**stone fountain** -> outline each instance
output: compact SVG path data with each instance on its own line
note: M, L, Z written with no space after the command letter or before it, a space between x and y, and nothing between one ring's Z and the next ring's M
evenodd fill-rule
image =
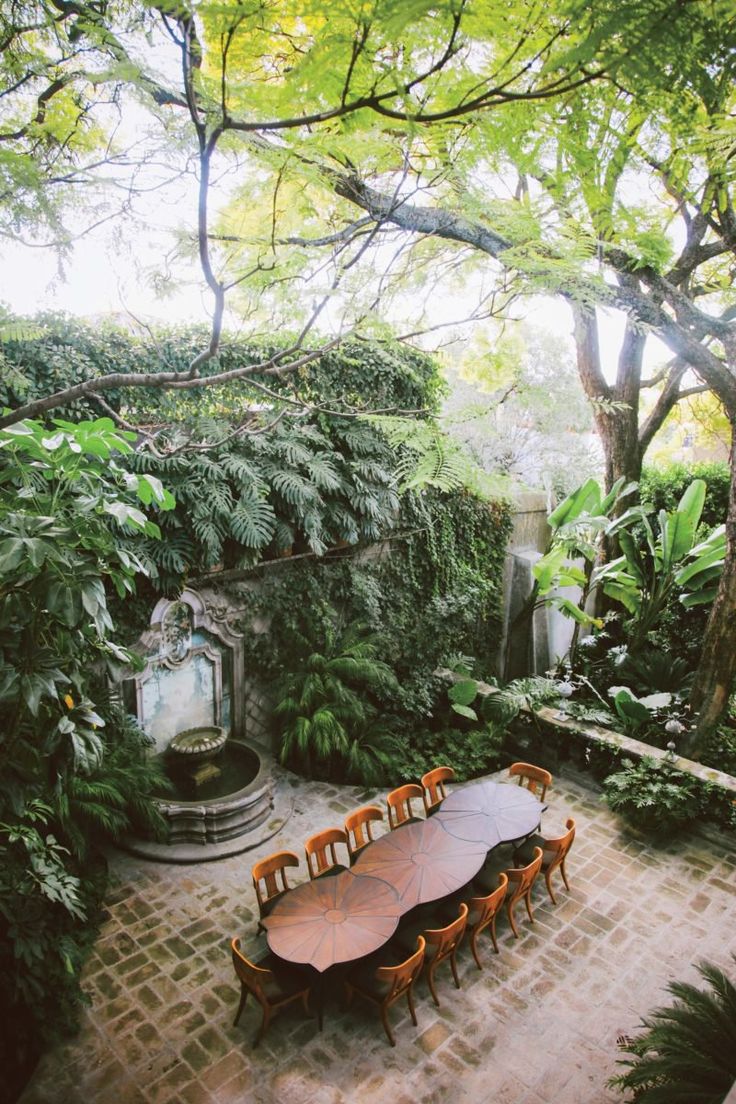
M242 636L229 625L226 616L215 617L199 593L186 589L177 601L161 600L153 611L150 626L138 645L144 660L143 670L123 680L123 699L153 741L170 783L156 798L170 829L167 841L129 837L126 848L145 857L164 861L189 862L209 860L249 849L277 832L291 813L290 804L275 785L275 767L267 751L244 739Z

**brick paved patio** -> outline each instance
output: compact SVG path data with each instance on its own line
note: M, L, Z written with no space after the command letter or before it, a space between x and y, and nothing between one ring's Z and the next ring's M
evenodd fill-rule
M417 996L418 1029L399 1004L392 1011L398 1046L389 1048L374 1008L357 1000L348 1013L329 1007L322 1033L293 1006L278 1015L259 1049L251 1049L259 1014L249 1003L236 1029L231 1024L239 998L229 957L229 936L241 935L246 954L263 948L263 937L256 938L256 908L249 867L255 859L282 847L302 852L301 842L316 829L342 823L344 814L373 795L363 790L294 781L295 813L280 833L257 850L220 862L191 866L166 866L115 853L111 862L114 884L108 916L84 977L92 1002L78 1039L45 1057L23 1099L23 1104L167 1104L231 1104L248 1101L257 1104L410 1104L451 1101L472 1104L590 1104L621 1099L604 1088L617 1060L616 1036L634 1031L640 1016L664 998L663 987L670 978L695 979L694 962L705 956L734 972L730 953L736 950L736 854L695 836L656 850L623 834L617 821L582 778L556 778L542 830L560 829L569 814L576 817L579 832L567 864L573 892L562 891L552 907L541 884L535 889L536 923L532 927L519 911L521 938L515 942L504 918L499 922L499 957L483 942L484 971L479 973L466 946L459 955L461 991L453 989L448 972L437 973L442 1007L435 1010L422 979Z

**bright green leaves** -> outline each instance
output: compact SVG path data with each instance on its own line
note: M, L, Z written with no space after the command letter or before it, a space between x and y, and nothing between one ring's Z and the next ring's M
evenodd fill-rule
M135 554L118 547L122 527L154 536L159 530L140 507L168 510L174 501L156 477L132 475L120 467L119 456L130 453L129 433L120 433L109 418L76 424L57 419L52 432L38 422L25 421L0 432L0 715L6 716L4 738L9 741L35 732L48 753L67 747L73 763L83 770L96 763L101 746L95 731L103 723L90 704L79 704L91 664L102 656L124 661L128 655L109 640L114 628L107 606L106 581L122 595L132 592L134 577L144 566Z
M656 623L674 587L684 588L679 600L687 607L711 602L715 596L725 557L725 530L722 525L704 541L694 547L695 536L704 506L706 486L703 480L694 480L685 491L674 511L660 510L658 516L658 533L653 530L648 518L629 512L618 520L616 531L623 555L607 564L596 573L595 580L608 596L621 603L632 616L629 626L632 648L639 647ZM633 530L639 524L644 535L644 548L640 545Z
M478 694L478 683L473 678L461 678L452 684L448 690L448 698L451 704L451 708L456 714L477 722L478 718L476 711L470 706Z
M553 592L568 586L581 586L584 597L598 586L610 598L622 605L631 618L626 624L631 649L636 651L656 623L674 586L688 589L679 597L686 607L709 603L715 595L725 556L725 534L723 526L695 548L693 544L704 506L706 486L703 480L694 480L686 489L674 511L659 511L657 532L642 507L631 507L615 518L609 517L620 501L636 488L622 479L604 496L595 480L590 479L559 504L548 520L555 534L549 551L533 566L539 597L582 625L599 623L586 613L584 606ZM623 554L592 571L601 538L616 537ZM586 564L585 570L577 566L576 558Z

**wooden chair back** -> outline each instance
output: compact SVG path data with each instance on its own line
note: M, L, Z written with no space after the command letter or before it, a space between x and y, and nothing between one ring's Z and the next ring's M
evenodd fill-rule
M241 987L240 1000L234 1022L234 1027L238 1022L250 993L262 1008L262 1021L254 1043L257 1046L268 1027L273 1014L277 1010L298 1000L301 1001L305 1012L309 1013L309 1000L310 990L308 985L301 986L299 981L296 986L287 984L284 988L271 970L252 963L242 952L239 938L232 938L231 949L233 965ZM268 991L265 986L270 983Z
M489 929L495 952L498 953L498 947L495 928L496 917L502 906L506 895L509 880L506 873L502 872L499 875L499 886L489 894L485 896L471 898L468 902L469 909L468 924L471 942L471 949L478 968L482 969L477 946L478 937L482 931Z
M263 1005L269 1002L263 987L268 980L273 980L273 972L269 969L260 967L251 962L242 952L240 948L240 942L239 938L233 938L231 942L232 959L235 972L239 980L257 999Z
M352 863L364 847L373 840L372 823L383 820L383 813L380 807L371 805L362 807L347 816L344 823L345 830L347 837L347 844Z
M434 1004L439 1008L440 1004L435 983L435 971L442 961L449 959L454 981L456 988L461 988L457 971L456 956L457 949L462 940L465 933L468 915L468 905L463 902L460 906L459 916L444 928L427 930L423 933L429 947L433 947L433 953L427 952L426 956L427 968L427 981Z
M347 846L348 842L347 833L342 829L335 828L325 830L310 837L305 843L305 849L310 878L313 880L339 865L335 849L336 844L341 843Z
M437 964L452 954L461 942L465 932L469 910L467 904L463 902L460 906L458 918L442 929L429 929L424 932L424 936L428 945L434 945L433 964Z
M569 818L566 822L566 833L561 837L550 839L544 839L543 848L543 860L542 867L548 892L553 904L557 903L551 883L551 875L554 870L559 867L565 887L569 892L570 888L565 867L566 858L574 840L576 829L574 818Z
M453 768L446 766L440 766L424 774L421 781L425 811L428 816L439 808L446 795L444 783L453 780L455 776Z
M375 975L378 981L389 983L389 988L382 1002L386 1009L404 994L411 991L412 986L421 972L424 963L425 947L425 938L420 935L417 940L417 949L409 958L399 965L378 967Z
M423 800L424 791L422 787L414 783L410 783L396 789L387 795L387 801L389 825L392 830L409 821L419 819L414 816L411 804L413 798Z
M532 860L527 866L517 869L511 868L506 872L509 883L506 900L507 909L522 897L527 897L541 868L543 859L543 850L539 847L535 847Z
M550 772L534 765L522 762L515 762L509 769L509 776L518 778L518 785L525 785L533 793L539 797L540 802L544 801L547 789L552 783L552 776Z
M289 886L286 873L286 868L299 866L300 861L297 855L289 851L279 851L254 864L252 868L252 877L258 903L260 917L264 918L264 911L269 901L280 896L289 890Z

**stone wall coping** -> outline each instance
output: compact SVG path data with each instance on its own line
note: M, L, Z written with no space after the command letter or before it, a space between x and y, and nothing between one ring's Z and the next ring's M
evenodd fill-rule
M681 756L674 755L665 749L658 748L614 730L591 724L587 724L565 715L564 710L543 706L533 710L523 706L522 712L536 715L541 721L580 737L588 742L620 750L636 758L648 758L666 762L679 771L689 774L704 782L712 784L736 796L736 778L726 773ZM479 695L485 697L498 692L499 688L476 679ZM448 669L441 669L436 674L454 680L463 677Z

